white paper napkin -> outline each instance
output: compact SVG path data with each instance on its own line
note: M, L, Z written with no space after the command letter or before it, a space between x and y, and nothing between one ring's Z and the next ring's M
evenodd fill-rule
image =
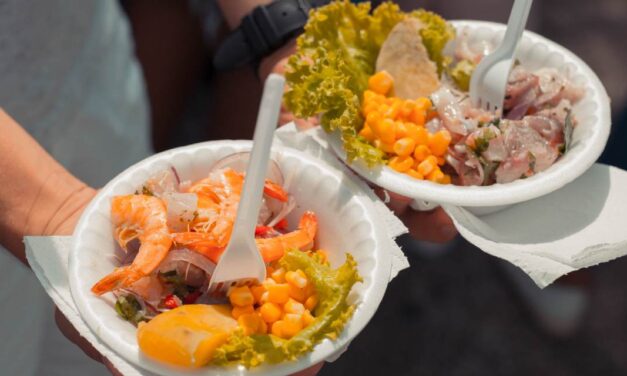
M485 252L508 261L517 266L530 276L539 287L546 287L558 278L573 271L609 261L627 254L627 172L617 168L600 164L596 164L579 178L557 191L545 196L512 206L496 213L478 216L461 207L445 206L445 210L453 219L457 228L462 236Z
M24 239L28 261L40 282L50 297L81 335L85 338L101 353L125 376L137 376L141 375L150 376L154 374L134 366L123 359L98 339L82 319L72 299L68 278L68 264L70 251L72 247L72 237L66 236L56 237L28 237ZM390 281L401 271L408 267L409 263L401 250L394 241L396 237L407 232L407 228L393 214L364 182L356 176L334 157L321 137L319 128L300 133L293 123L278 130L275 140L278 144L295 148L308 153L317 158L324 160L330 166L338 169L360 186L366 195L370 197L388 233L388 248L391 255ZM326 361L334 361L336 357Z

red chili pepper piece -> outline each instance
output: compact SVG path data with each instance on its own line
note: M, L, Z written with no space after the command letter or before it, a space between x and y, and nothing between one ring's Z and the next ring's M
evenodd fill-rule
M272 230L272 227L270 226L256 226L255 232L255 236L263 236L265 235Z
M279 223L278 221L274 227L278 230L286 230L288 226L288 222L286 218L284 218L279 221Z
M164 304L166 308L173 309L177 307L178 305L178 304L173 294L169 294L164 300Z
M191 304L195 303L198 298L200 297L201 293L200 291L195 291L188 294L184 297L183 302L185 304Z

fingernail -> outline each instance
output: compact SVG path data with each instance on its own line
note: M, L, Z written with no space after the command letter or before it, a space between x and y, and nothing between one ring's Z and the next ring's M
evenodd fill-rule
M447 239L453 238L457 233L456 229L453 225L447 224L440 227L440 234Z

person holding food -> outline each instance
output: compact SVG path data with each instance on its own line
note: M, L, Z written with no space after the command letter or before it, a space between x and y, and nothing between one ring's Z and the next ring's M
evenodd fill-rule
M52 1L31 6L28 2L8 1L0 14L0 37L3 47L0 62L0 107L0 209L0 237L2 246L25 265L21 265L4 252L0 253L2 273L6 281L2 296L13 304L3 306L3 338L1 362L7 374L28 374L66 375L98 372L92 365L77 356L53 331L48 300L27 269L22 236L27 235L54 235L71 234L78 218L96 192L92 187L101 185L124 168L150 154L148 107L141 69L133 56L129 27L119 6L114 2L78 1L70 6ZM441 210L425 213L413 212L408 207L409 201L400 198L391 204L417 237L437 241L447 241L456 233L450 221ZM293 51L293 41L286 41L285 46L265 51L264 57L258 56L260 77L283 69L284 58ZM266 1L249 0L237 2L222 1L218 4L232 29L256 6ZM57 323L64 333L94 359L107 362L79 336L62 316L57 314ZM13 286L20 286L20 294L14 294Z

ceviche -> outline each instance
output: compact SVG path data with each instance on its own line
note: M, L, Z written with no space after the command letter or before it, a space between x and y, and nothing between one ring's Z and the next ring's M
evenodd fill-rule
M93 285L92 292L98 295L111 293L116 297L115 309L121 318L137 326L137 342L144 355L156 360L178 366L199 367L209 364L223 365L241 364L247 367L290 360L310 351L321 339L337 337L355 308L346 301L354 284L361 280L353 257L347 253L345 263L335 270L330 267L325 250L315 248L318 218L311 210L304 212L295 227L286 219L296 205L295 200L284 187L283 177L277 164L271 161L271 171L265 185L262 205L255 234L257 246L267 266L267 279L254 285L232 287L223 299L217 299L206 293L209 281L216 264L229 241L245 176L235 168L247 162L247 153L240 153L226 158L214 165L207 177L195 182L181 182L174 167L150 177L134 194L113 197L111 201L111 216L115 238L119 245L120 266Z
M337 1L312 12L304 33L298 40L298 50L288 63L286 105L299 117L319 116L321 124L327 131L339 131L349 162L359 157L371 166L383 164L414 178L443 184L484 185L509 182L531 176L548 168L568 150L576 121L571 108L585 95L584 90L554 68L531 70L517 61L510 74L502 113L473 107L467 92L473 68L496 47L488 43L470 43L467 35L457 35L455 29L441 17L425 10L403 13L396 4L384 3L371 11L369 3L353 4L347 1Z

